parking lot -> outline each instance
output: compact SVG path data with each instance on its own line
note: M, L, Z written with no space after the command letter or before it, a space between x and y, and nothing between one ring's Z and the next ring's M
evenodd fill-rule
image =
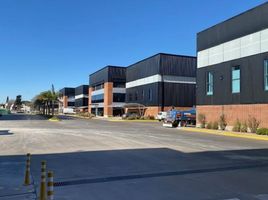
M65 117L61 122L51 122L39 116L23 115L12 115L0 117L0 199L37 199L40 176L40 160L47 160L47 168L55 172L55 199L77 200L82 199L115 200L136 199L142 200L179 199L187 200L192 199L268 199L268 191L267 187L268 181L268 142L220 136L203 133L190 132L177 129L163 128L159 122L114 122L98 119L88 120ZM33 154L31 170L33 184L28 187L22 186L25 167L25 156L28 152Z

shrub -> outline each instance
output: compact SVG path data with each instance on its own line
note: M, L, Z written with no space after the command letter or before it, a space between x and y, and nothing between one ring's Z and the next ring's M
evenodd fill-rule
M213 123L212 122L208 122L207 126L205 127L208 129L212 129L213 125Z
M217 121L215 121L214 123L213 121L212 128L212 129L217 130L218 130L218 128L219 126Z
M149 116L150 121L151 120L155 120L155 117L153 116Z
M239 119L237 119L234 125L232 130L236 132L240 132L241 128L241 121L240 123Z
M126 118L128 120L135 120L136 118L136 117L132 115Z
M268 135L268 128L261 128L257 129L257 132L255 132L259 135Z
M260 121L259 121L254 117L249 116L248 122L248 126L251 132L252 133L256 133L257 130L260 124Z
M226 119L224 114L222 114L219 119L219 125L221 130L225 130L227 125Z
M246 121L245 121L241 123L241 127L240 130L241 132L245 132L246 133L248 129L248 126Z
M200 113L199 115L198 113L198 120L201 124L201 128L205 128L206 122L206 116L205 115Z

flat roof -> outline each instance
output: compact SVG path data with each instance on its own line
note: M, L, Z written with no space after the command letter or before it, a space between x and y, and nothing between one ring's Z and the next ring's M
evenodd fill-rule
M159 55L161 56L162 55L172 56L181 57L194 58L198 58L195 56L181 55L177 54L165 53L158 53L156 54L155 54L151 56L141 60L135 63L128 66L127 68L132 67L132 66L144 61Z
M122 66L120 66L108 65L98 70L93 73L92 72L89 76L93 75L107 68L111 68L109 67L114 68L127 68Z

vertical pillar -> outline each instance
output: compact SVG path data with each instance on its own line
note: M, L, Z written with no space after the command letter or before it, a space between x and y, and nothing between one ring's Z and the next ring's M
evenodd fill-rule
M89 87L88 94L88 112L91 113L91 108L92 98L92 94L93 88L91 87Z
M113 100L113 83L111 82L106 82L104 85L104 117L108 117L113 115L113 110L112 106Z
M67 108L68 106L68 97L67 96L63 96L63 108Z

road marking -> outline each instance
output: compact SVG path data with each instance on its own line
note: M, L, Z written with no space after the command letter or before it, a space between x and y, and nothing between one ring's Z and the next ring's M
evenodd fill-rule
M268 194L260 194L256 196L257 199L262 200L268 200Z

